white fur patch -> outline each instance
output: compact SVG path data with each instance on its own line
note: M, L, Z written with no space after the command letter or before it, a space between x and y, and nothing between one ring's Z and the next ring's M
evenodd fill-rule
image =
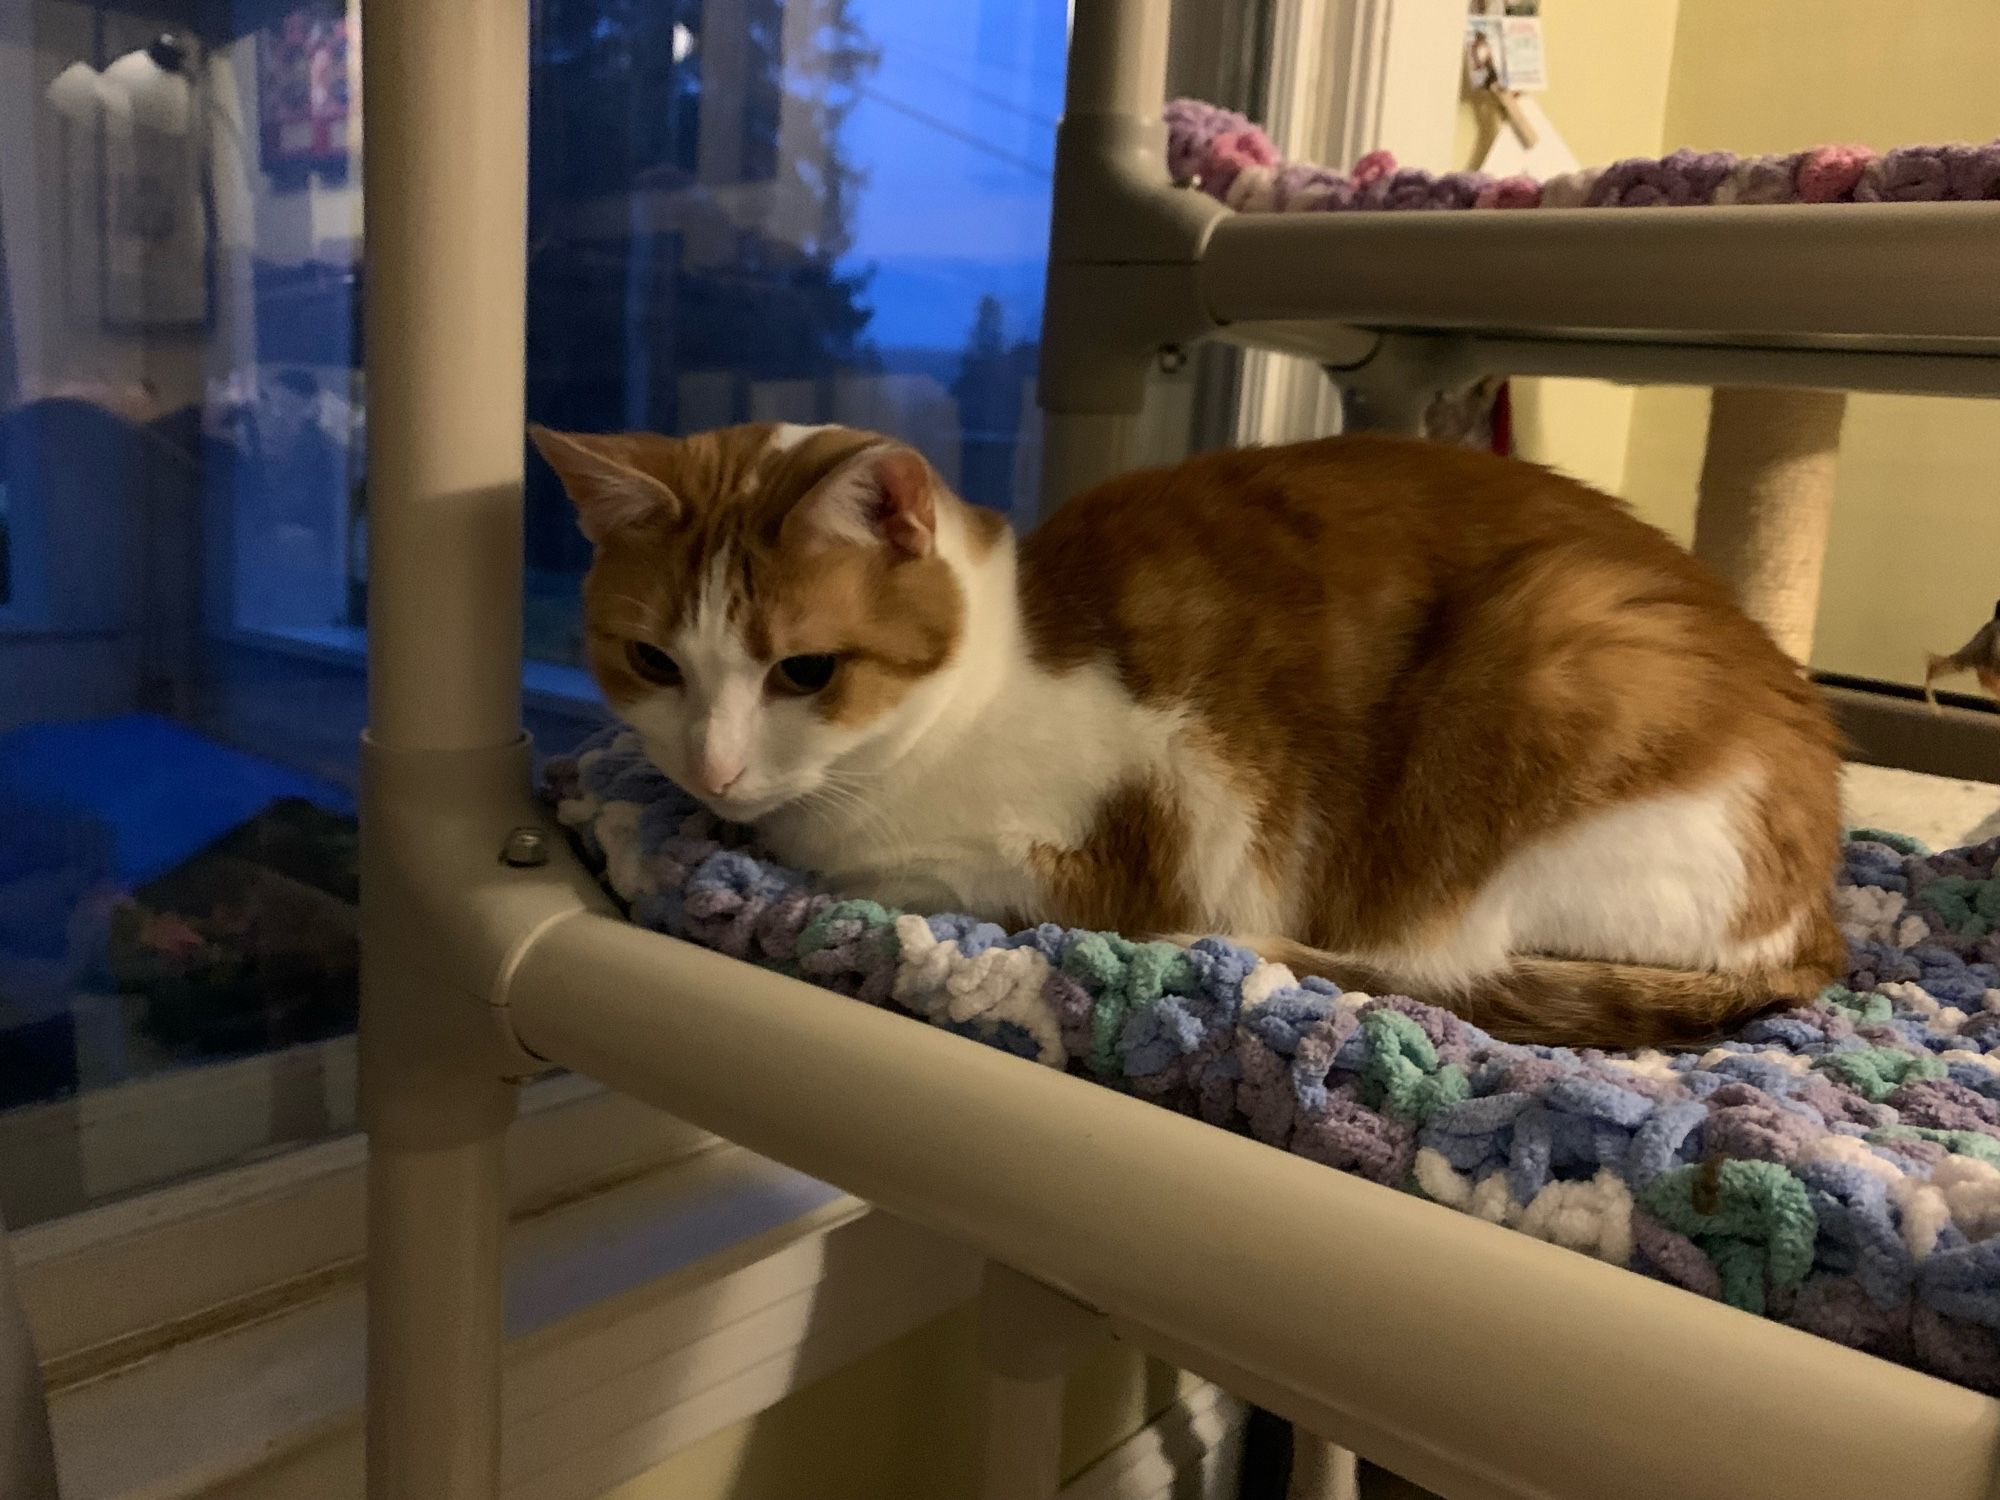
M1362 956L1420 982L1445 987L1498 971L1517 953L1534 953L1684 968L1749 969L1790 956L1798 919L1751 943L1738 942L1730 936L1745 899L1746 874L1740 846L1740 827L1759 784L1758 773L1742 770L1697 789L1641 799L1595 814L1522 850L1509 858L1448 930L1405 948Z
M680 629L664 645L680 668L682 682L623 708L624 717L642 734L649 757L676 782L698 795L709 796L714 782L737 776L728 796L710 803L716 811L739 820L752 817L788 794L787 778L802 756L804 737L814 732L810 711L792 700L772 701L763 689L769 665L752 656L731 613L728 558L718 557L711 565Z
M1163 737L1158 778L1178 801L1187 825L1191 856L1187 863L1188 892L1203 922L1221 933L1249 934L1283 932L1291 928L1289 903L1282 900L1256 859L1256 813L1222 765L1185 733Z
M724 560L718 559L711 567L686 625L673 644L684 675L686 753L688 766L697 772L705 765L743 768L752 757L762 704L763 665L752 658L728 617L729 592Z
M789 451L819 433L829 430L829 424L805 425L782 422L774 428L768 443L770 451L777 452Z
M876 735L841 764L842 797L780 812L759 827L779 854L823 873L843 889L927 894L932 903L994 919L1038 911L1044 902L1031 860L1035 850L1076 848L1089 834L1106 792L1137 781L1176 799L1189 820L1195 857L1192 880L1203 933L1275 931L1273 897L1251 860L1251 809L1236 795L1219 765L1195 744L1181 715L1138 705L1111 669L1095 663L1061 674L1042 671L1028 658L1016 607L1013 549L1004 545L976 554L957 511L939 510L938 550L957 572L967 600L966 628L952 662L917 685Z

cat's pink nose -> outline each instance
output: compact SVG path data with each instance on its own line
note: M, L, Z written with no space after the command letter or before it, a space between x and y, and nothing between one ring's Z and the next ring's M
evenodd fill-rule
M725 762L704 758L697 769L696 778L699 790L708 796L719 796L725 794L741 777L745 768L741 762Z

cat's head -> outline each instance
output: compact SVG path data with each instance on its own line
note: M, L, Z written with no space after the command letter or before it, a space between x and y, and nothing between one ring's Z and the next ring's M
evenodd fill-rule
M646 433L587 435L530 429L535 443L561 480L596 551L583 591L588 660L609 704L640 733L660 768L715 811L748 822L823 788L836 795L844 774L885 765L922 732L961 653L967 614L966 577L1006 534L1001 518L960 501L916 451L878 435L846 428L750 424L678 438Z

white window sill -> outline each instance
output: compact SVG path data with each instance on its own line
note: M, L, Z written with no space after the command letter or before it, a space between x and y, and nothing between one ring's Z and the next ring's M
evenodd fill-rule
M279 1286L338 1273L363 1255L364 1141L347 1134L19 1230L13 1236L13 1251L38 1349L59 1383L115 1366L151 1344L175 1339L185 1323L212 1324ZM16 1112L0 1131L0 1143L29 1155L34 1134L59 1127L73 1133L95 1189L106 1193L163 1176L174 1167L159 1152L187 1153L191 1126L202 1151L179 1170L210 1168L226 1145L238 1156L267 1131L270 1107L283 1093L272 1071L294 1061L318 1068L308 1082L343 1101L332 1128L352 1130L353 1039L343 1039L209 1069L189 1070L81 1097L64 1108ZM521 1219L602 1185L682 1161L714 1145L714 1137L582 1078L558 1076L529 1086L508 1142L510 1210Z
M586 1499L961 1302L976 1288L977 1260L968 1252L882 1216L836 1190L576 1079L543 1083L510 1141L510 1194L516 1213L508 1244L505 1494L518 1500ZM65 1500L171 1500L276 1463L310 1444L358 1445L364 1355L361 1275L363 1142L352 1138L23 1232L16 1242L23 1291L48 1373Z

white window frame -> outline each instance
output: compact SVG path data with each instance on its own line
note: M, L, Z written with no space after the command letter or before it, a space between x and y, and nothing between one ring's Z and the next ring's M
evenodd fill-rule
M1272 33L1295 41L1273 46L1266 129L1282 156L1348 167L1368 151L1388 146L1402 165L1444 170L1452 165L1466 8L1462 0L1273 0ZM1284 443L1339 431L1341 406L1332 383L1312 360L1264 351L1244 353L1238 407L1238 439L1245 443Z
M536 1297L513 1321L509 1372L539 1368L543 1406L509 1411L510 1465L571 1465L599 1491L970 1296L977 1267L965 1252L868 1212L860 1203L580 1078L556 1077L529 1085L509 1141L511 1286L569 1288L561 1298ZM357 1419L365 1140L350 1134L18 1231L13 1246L23 1297L53 1395L68 1500L177 1495L297 1452ZM1275 34L1298 40L1271 49L1270 128L1285 154L1344 162L1389 141L1403 160L1444 166L1451 147L1460 7L1431 0L1275 0ZM605 1340L630 1318L635 1329L676 1327L720 1296L729 1308L729 1333L718 1343L712 1322L621 1377L627 1424L609 1441L562 1421L557 1391L568 1378L587 1384L601 1372ZM1247 355L1237 417L1243 441L1285 440L1338 422L1329 381L1308 361ZM352 1076L352 1037L299 1049L327 1078L330 1105ZM135 1152L157 1112L133 1095L97 1127L131 1133ZM576 680L530 666L529 697L573 707ZM268 1097L276 1054L234 1064L245 1099ZM263 642L347 656L343 643L276 641ZM813 1312L813 1297L838 1290L831 1312ZM128 1087L173 1090L173 1075ZM186 1423L193 1407L227 1419ZM829 1251L837 1236L864 1255ZM272 1382L274 1360L296 1380ZM1437 59L1448 16L1447 62ZM626 1234L606 1237L607 1216Z

